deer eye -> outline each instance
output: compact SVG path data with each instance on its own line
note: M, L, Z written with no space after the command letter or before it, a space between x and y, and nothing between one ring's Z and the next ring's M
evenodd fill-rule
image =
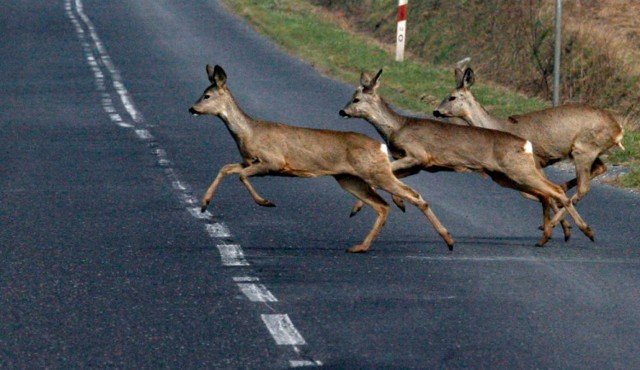
M457 98L454 96L450 96L448 100L451 101L453 101Z
M354 98L352 102L355 103L359 103L360 101L360 99L358 98Z
M210 95L209 94L205 94L204 97L204 99L209 99L210 97Z

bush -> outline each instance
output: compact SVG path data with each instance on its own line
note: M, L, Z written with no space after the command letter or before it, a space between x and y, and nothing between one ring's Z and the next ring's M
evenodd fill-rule
M424 0L410 2L406 51L434 64L451 66L457 61L468 56L472 57L472 65L479 76L480 82L489 80L506 85L528 94L550 100L552 93L555 2L551 0L512 1L508 0ZM564 101L581 102L613 110L622 115L637 128L640 117L640 104L636 92L640 88L638 78L610 47L611 43L606 37L592 37L592 29L577 26L565 15L562 41L561 95ZM390 43L395 42L397 2L378 0L312 0L315 4L328 8L348 18L359 30L373 35L382 41ZM572 2L565 2L565 14L572 14L576 5ZM595 6L584 0L582 6Z

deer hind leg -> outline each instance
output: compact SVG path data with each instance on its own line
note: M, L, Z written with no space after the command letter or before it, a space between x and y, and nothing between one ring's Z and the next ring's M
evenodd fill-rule
M357 200L351 210L350 217L354 216L364 207L365 203L361 200ZM394 195L393 194L392 199L395 205L403 212L405 212L405 207L403 202L402 199Z
M399 179L413 175L418 173L421 171L421 167L417 163L415 160L410 157L404 157L404 158L391 162L393 174ZM392 199L394 203L398 208L404 212L406 211L403 199L393 194L392 195ZM350 217L354 216L363 208L364 204L362 201L357 201L352 208L351 212Z
M571 226L569 222L565 219L561 219L560 223L563 230L564 238L565 242L569 241L569 240L571 236ZM553 199L550 199L549 203L551 208L552 209L554 214L556 214L560 211L560 207L557 204ZM544 224L542 227L543 231L544 229Z
M551 222L550 211L550 203L549 198L543 196L539 196L538 199L542 205L543 213L543 226L542 224L543 232L543 237L536 245L540 247L544 246L550 239L552 235L553 227Z
M454 241L447 229L443 226L431 209L428 203L423 199L421 195L414 190L391 175L389 176L380 176L374 180L375 186L380 188L409 202L420 209L427 218L434 228L443 239L448 246L449 250L453 250Z
M372 243L378 236L387 219L389 211L389 206L379 194L367 183L358 177L344 175L342 176L334 176L341 187L364 203L372 207L378 216L372 228L362 243L347 249L347 252L354 253L363 253L368 251Z
M535 245L542 246L551 238L553 227L562 221L566 212L564 208L557 211L553 220L550 220L549 211L555 207L554 200L563 199L562 205L569 201L560 186L554 184L544 177L542 171L536 168L534 171L530 171L526 168L515 168L511 169L511 176L498 172L490 173L491 178L497 183L502 186L515 189L526 193L539 200L542 205L543 211L543 223L542 227L543 233L543 238ZM579 226L581 229L588 228L579 216L575 223L583 222ZM565 232L565 241L567 235Z
M562 227L565 240L565 242L569 240L571 236L571 224L565 219L561 219L560 223ZM539 198L531 194L524 192L519 193L527 199L539 201L541 200ZM549 204L553 210L554 214L558 212L559 208L555 201L551 200ZM540 230L544 230L544 224L539 227Z
M561 186L554 184L544 177L540 172L541 176L535 178L528 182L527 185L528 186L541 194L542 196L550 198L559 204L563 206L554 216L551 222L552 227L553 227L562 221L568 212L574 220L579 229L588 237L593 241L594 240L594 236L593 232L586 222L582 218L574 207L572 202L566 195Z

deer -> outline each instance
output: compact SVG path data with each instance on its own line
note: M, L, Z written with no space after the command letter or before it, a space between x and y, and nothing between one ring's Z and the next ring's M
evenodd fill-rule
M513 116L503 119L494 116L487 112L472 93L471 88L475 81L474 71L468 67L464 69L455 67L456 88L447 95L433 112L434 116L441 118L457 117L463 120L470 126L486 128L507 132L528 140L532 143L536 162L539 167L544 168L562 160L573 159L576 177L561 185L565 192L577 186L576 192L571 198L572 203L576 204L588 193L592 179L606 172L607 168L600 156L616 145L624 150L622 143L624 130L611 113L605 110L578 104L569 104Z
M382 68L373 78L365 72L361 73L360 82L351 99L338 114L345 118L362 118L372 124L388 146L393 157L392 168L393 172L399 179L418 173L423 170L428 172L449 171L463 172L472 171L488 176L499 185L527 193L540 201L543 209L543 235L536 245L543 246L551 239L553 227L563 220L567 212L572 217L579 228L588 238L594 241L594 234L590 227L581 217L561 187L547 179L536 163L531 142L512 134L496 130L451 124L427 118L420 118L402 115L394 111L378 92ZM550 218L551 201L555 201L564 207ZM364 205L358 201L352 210L352 214L357 213Z
M311 178L322 176L333 176L342 188L373 209L378 214L373 226L362 243L346 250L352 253L367 252L388 219L389 205L375 190L381 189L418 207L452 251L454 243L453 238L436 216L430 206L419 193L396 178L393 173L386 145L363 134L357 133L300 127L254 119L247 114L239 107L228 86L226 73L220 65L211 66L207 64L206 71L210 84L189 111L193 116L208 115L217 116L226 126L235 141L242 158L242 162L224 165L204 195L201 204L201 211L205 212L223 178L232 174L237 174L253 199L259 206L274 207L273 203L259 195L248 179L254 176L277 176Z

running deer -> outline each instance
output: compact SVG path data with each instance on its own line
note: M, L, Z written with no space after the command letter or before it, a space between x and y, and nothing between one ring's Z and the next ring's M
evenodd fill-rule
M487 175L500 185L518 190L534 196L542 203L543 213L543 237L537 244L542 247L551 237L553 227L563 219L567 211L585 235L593 241L593 232L580 216L561 187L549 181L537 166L534 158L531 142L511 134L499 131L474 127L454 125L429 119L403 116L391 109L378 93L382 69L372 78L367 74L362 72L360 85L356 90L351 100L339 113L342 117L349 118L354 117L363 118L373 125L389 146L393 157L392 168L397 177L401 178L417 173L422 170L430 172L443 171L472 171ZM550 213L550 200L554 200L564 207L551 220ZM352 212L357 212L363 205L359 201Z
M373 188L382 189L418 207L427 218L451 250L454 242L451 236L435 215L426 201L414 190L400 181L393 175L386 145L359 133L305 128L253 119L241 110L228 88L226 74L220 66L207 65L206 70L210 83L200 98L188 111L194 115L215 115L224 122L235 140L242 157L242 162L223 166L203 197L201 211L205 211L212 199L214 192L224 177L236 173L256 203L262 206L271 207L275 205L258 194L247 178L254 176L273 176L306 177L333 176L342 188L373 208L377 215L374 225L362 243L349 248L347 252L367 252L388 218L389 206Z
M542 168L572 157L575 165L576 177L561 186L565 192L577 185L576 193L571 198L573 204L579 202L590 189L590 180L606 171L606 166L599 156L616 145L623 149L622 142L624 131L612 114L604 110L582 105L571 104L532 112L503 119L492 116L482 107L470 90L475 80L474 71L470 68L455 68L456 88L446 96L433 113L437 117L455 117L463 119L468 125L508 132L531 141L537 164Z

